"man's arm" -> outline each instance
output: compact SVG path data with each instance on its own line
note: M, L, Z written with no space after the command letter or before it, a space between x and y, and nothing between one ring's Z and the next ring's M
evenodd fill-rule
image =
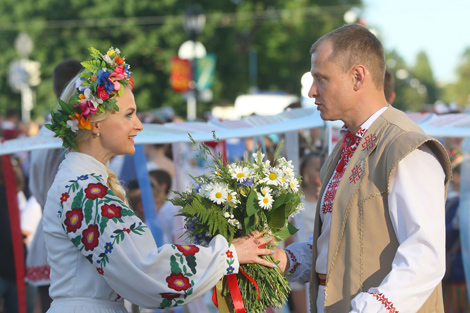
M402 160L392 172L390 183L390 192L388 200L390 217L399 243L398 249L393 261L392 269L379 286L370 289L366 292L361 293L352 300L352 312L394 312L393 308L400 312L417 312L431 294L443 277L445 270L445 174L440 164L427 146L423 145Z

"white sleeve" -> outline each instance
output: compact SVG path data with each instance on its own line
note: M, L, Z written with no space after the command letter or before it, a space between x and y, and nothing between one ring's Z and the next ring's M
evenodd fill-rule
M60 198L62 208L58 213L67 236L80 252L95 266L97 271L118 294L135 304L147 308L165 308L188 303L203 295L213 287L225 275L239 272L239 263L234 245L229 246L225 238L219 235L213 238L208 247L189 245L168 244L157 247L150 232L138 217L102 182L100 177L91 174L79 177L77 181L69 181L69 185Z
M390 183L390 192L388 200L390 217L399 243L398 249L392 264L392 269L380 285L358 295L352 300L352 312L396 312L392 309L401 312L417 312L422 306L441 280L445 272L445 174L440 164L427 146L423 145L403 159L392 172Z
M312 262L312 257L313 235L309 235L309 241L293 243L284 249L290 262L289 267L285 272L288 281L292 282L297 281L305 283L310 281L310 277Z

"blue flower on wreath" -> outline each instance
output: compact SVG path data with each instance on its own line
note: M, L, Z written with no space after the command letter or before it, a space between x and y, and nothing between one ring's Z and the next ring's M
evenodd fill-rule
M108 92L109 93L113 91L114 90L114 86L113 82L109 80L110 72L101 70L98 70L97 75L97 81L98 85L104 86Z
M231 266L227 268L227 275L232 274L233 273L235 269Z
M88 179L88 174L84 175L82 175L78 177L77 176L77 180L82 180L83 181Z
M113 246L111 242L107 242L105 245L105 253L111 253L113 248Z

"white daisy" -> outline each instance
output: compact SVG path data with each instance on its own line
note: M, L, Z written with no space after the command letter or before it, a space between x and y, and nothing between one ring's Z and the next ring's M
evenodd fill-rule
M227 202L233 205L235 205L241 202L237 199L237 193L233 191L228 191L227 196Z
M226 203L225 202L227 198L227 194L228 192L226 187L220 184L216 184L215 186L214 184L212 190L209 191L209 199L215 203L218 204Z
M273 199L270 193L265 194L267 195L259 194L258 195L258 203L262 209L267 210L271 209L273 201Z
M293 192L297 192L299 188L299 183L297 179L298 178L292 177L291 178L288 183L290 188Z
M239 166L234 166L233 168L232 166L231 176L232 178L237 180L239 182L243 182L250 177L250 171L248 168Z
M261 182L269 185L273 185L277 186L281 184L282 184L282 180L283 176L281 172L280 174L280 171L274 168L272 168L268 171L267 175Z
M266 186L267 187L263 187L261 190L262 195L272 194L271 193L272 189L270 187Z

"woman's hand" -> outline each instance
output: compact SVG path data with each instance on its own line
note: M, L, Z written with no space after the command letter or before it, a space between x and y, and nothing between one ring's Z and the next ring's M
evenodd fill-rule
M275 251L272 249L264 249L259 247L263 247L266 243L270 242L274 238L267 239L263 237L267 230L263 231L265 232L260 233L255 231L250 234L243 237L238 238L234 239L232 243L235 247L237 253L239 264L253 263L257 263L269 267L277 267L276 264L270 262L258 256L265 255L272 255Z

